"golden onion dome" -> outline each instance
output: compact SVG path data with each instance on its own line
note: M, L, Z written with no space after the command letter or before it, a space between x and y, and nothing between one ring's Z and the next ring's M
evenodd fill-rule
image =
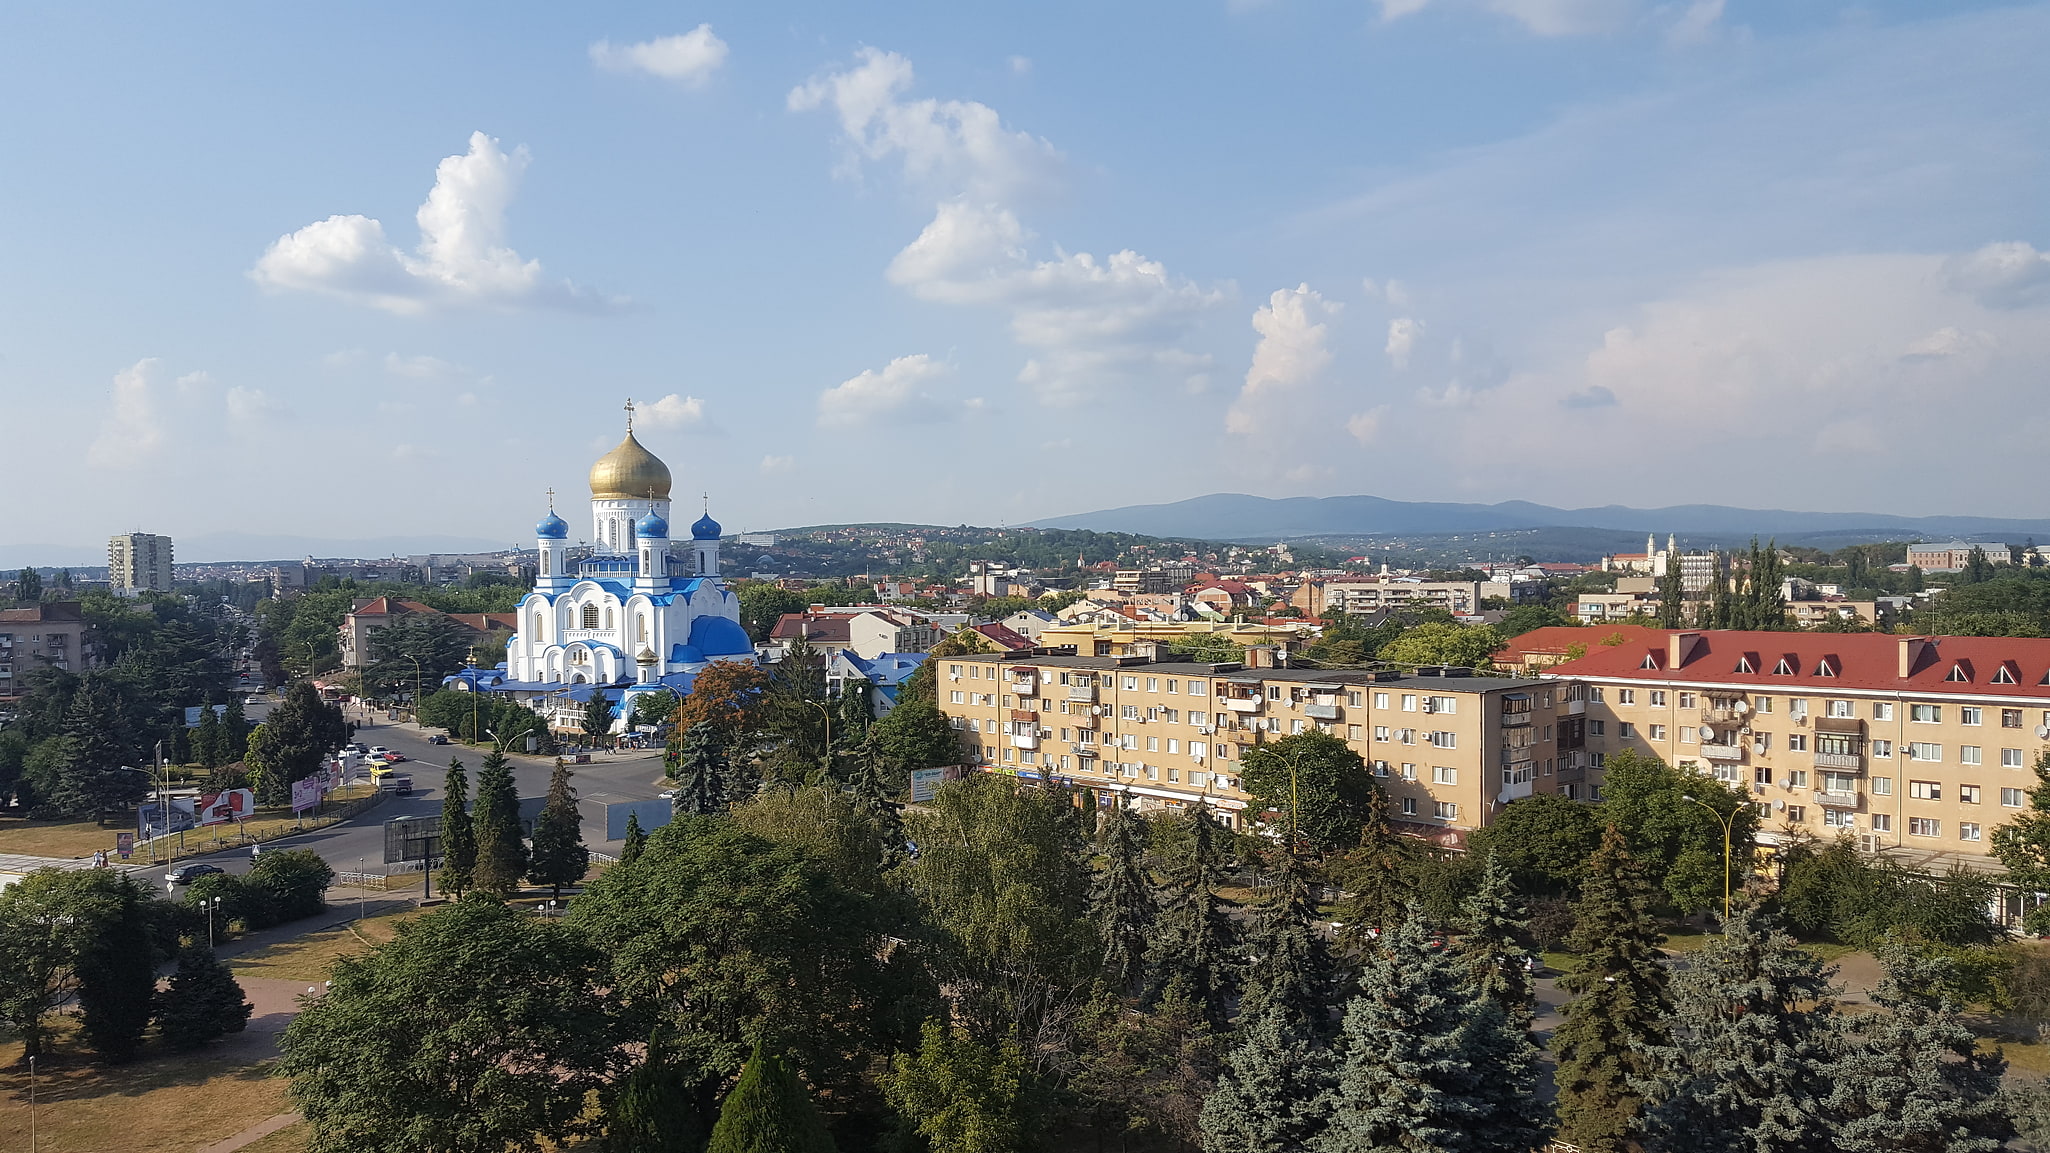
M666 465L641 445L629 430L622 442L593 465L589 474L589 486L593 498L600 499L668 499L671 491L671 475Z

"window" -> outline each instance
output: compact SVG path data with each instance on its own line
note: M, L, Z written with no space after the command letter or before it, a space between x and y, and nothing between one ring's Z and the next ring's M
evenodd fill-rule
M545 637L545 618L543 613L538 611L533 614L533 630L532 639L539 641Z
M2023 761L2022 750L2017 748L2002 748L2001 753L2001 764L2003 768L2014 768L2018 769L2023 767Z
M1874 832L1883 833L1892 832L1891 814L1872 814L1871 821L1871 826Z
M1405 781L1413 782L1417 780L1417 766L1413 763L1402 763L1400 771L1401 779Z
M1436 819L1449 821L1458 819L1459 807L1456 803L1439 801L1434 803L1434 815Z
M965 692L956 690L951 692L951 703L956 704L963 704L965 699Z
M1759 696L1754 699L1756 711L1760 714L1770 714L1774 712L1774 698L1770 696Z
M1773 769L1769 766L1754 766L1754 784L1762 786L1771 785L1773 778Z
M1626 688L1619 691L1618 703L1628 705L1635 703L1635 690Z
M1456 714L1458 701L1457 697L1447 695L1425 697L1426 711L1445 714Z
M1809 701L1804 698L1789 698L1789 714L1796 717L1806 717L1809 713Z
M1802 752L1807 751L1807 735L1799 733L1792 733L1787 736L1787 749L1792 752Z
M1789 805L1785 811L1785 818L1787 822L1796 824L1805 823L1805 806L1795 805Z
M1982 725L1983 709L1975 706L1963 706L1960 710L1962 724L1969 726L1977 726Z
M1373 695L1373 707L1379 709L1386 709L1390 707L1390 694L1386 692L1375 692Z
M1629 722L1619 722L1618 729L1618 735L1622 738L1631 738L1635 736L1634 725Z
M1346 695L1347 697L1347 705L1350 707L1360 707L1363 702L1364 693L1357 691L1348 691Z
M1883 776L1876 776L1871 779L1870 790L1872 794L1880 796L1893 795L1893 778Z
M1601 686L1594 686L1589 689L1589 700L1595 703L1603 703L1605 699L1605 688Z
M1825 771L1821 773L1821 788L1825 793L1836 794L1855 794L1857 790L1857 775L1852 773Z
M1456 734L1450 731L1434 731L1429 734L1429 743L1434 747L1445 749L1451 749L1456 748Z
M1933 704L1911 704L1909 720L1916 723L1940 723L1940 706Z
M1155 677L1146 677L1146 691L1156 694L1159 690L1159 678Z
M1146 751L1153 752L1160 752L1160 739L1156 736L1148 736L1146 739Z
M1592 719L1587 722L1589 734L1595 736L1605 735L1605 721L1597 719Z
M1660 724L1652 724L1647 727L1649 740L1662 742L1667 740L1667 726Z
M1192 680L1187 683L1187 694L1193 696L1203 696L1207 695L1207 687L1206 683L1201 681Z
M599 609L595 604L587 604L582 607L581 618L581 627L586 630L599 628Z
M1874 702L1872 711L1874 721L1894 721L1894 705L1890 702Z
M1416 798L1410 797L1402 798L1402 808L1401 810L1403 814L1413 816L1417 814L1417 802Z
M1960 763L1968 765L1978 765L1982 763L1981 756L1981 747L1974 745L1961 745L1960 750Z
M1591 766L1598 769L1605 767L1605 754L1600 752L1594 752L1590 754Z
M1358 725L1353 725L1349 724L1347 727L1347 739L1350 741L1358 741L1362 739L1362 727Z
M2001 712L2000 727L2018 729L2023 727L2022 710L2003 708Z
M1825 807L1822 811L1825 828L1842 829L1855 829L1855 814L1845 810Z
M1808 787L1808 770L1793 769L1788 771L1787 785L1789 788L1800 789Z
M1940 821L1933 818L1914 817L1908 820L1908 832L1910 836L1929 837L1935 837L1940 836Z
M1136 691L1138 687L1138 678L1129 676L1122 678L1122 689L1129 691Z
M1373 732L1373 739L1379 741L1386 741L1390 739L1390 729L1386 726L1375 726Z
M1976 842L1981 840L1981 828L1978 822L1959 822L1959 836L1961 840Z
M1652 707L1662 707L1666 705L1667 701L1667 694L1666 690L1651 690L1649 693L1649 702Z
M1924 780L1916 780L1910 779L1909 795L1912 799L1925 800L1941 800L1941 786L1939 782Z
M1959 802L1967 804L1979 804L1981 800L1981 789L1979 785L1973 784L1964 784L1959 786Z
M1833 718L1849 718L1853 716L1853 702L1846 700L1832 700L1826 701L1826 715Z
M1875 740L1871 742L1871 755L1875 758L1891 758L1893 751L1893 746L1891 740Z
M1175 678L1168 678L1165 683L1166 691L1171 694L1178 693L1178 687L1179 681Z
M1304 732L1305 728L1304 720L1298 719L1291 719L1289 723L1289 730L1292 735Z
M1456 785L1458 781L1456 767L1434 766L1432 772L1433 783L1444 785Z
M1678 707L1682 709L1690 709L1696 707L1696 694L1692 692L1680 692L1678 695Z
M1402 711L1416 711L1418 707L1418 697L1414 694L1404 694L1401 698L1401 707Z
M1397 731L1397 738L1402 743L1408 745L1414 745L1416 742L1415 729L1405 728Z
M1911 742L1908 746L1909 759L1938 763L1942 761L1942 744L1923 742Z
M1390 771L1388 763L1377 759L1373 764L1373 772L1376 777L1385 778L1389 776Z
M2002 807L2020 808L2025 805L2026 796L2025 791L2019 788L2004 787L2000 791Z

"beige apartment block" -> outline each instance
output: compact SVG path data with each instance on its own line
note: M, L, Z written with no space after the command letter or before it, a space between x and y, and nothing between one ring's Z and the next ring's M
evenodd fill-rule
M985 655L941 658L935 668L938 705L961 735L969 762L985 770L1067 783L1142 809L1208 804L1230 825L1244 822L1247 799L1237 775L1246 752L1311 727L1337 736L1358 752L1387 792L1399 830L1457 848L1508 802L1541 789L1557 758L1549 743L1563 686L1523 679L1269 668L1105 656Z
M173 542L171 537L142 533L130 533L110 537L108 549L109 580L112 590L119 595L132 596L143 591L170 591L173 586Z
M1567 694L1559 734L1560 768L1550 782L1565 794L1597 800L1606 758L1628 747L1747 789L1757 807L1767 842L1850 834L1864 848L1892 850L1912 864L1990 866L1992 831L2026 807L2034 759L2050 742L2050 639L1898 636L1883 634L1645 630L1620 644L1598 647L1544 671Z
M1303 582L1288 602L1309 617L1317 617L1328 611L1365 614L1387 609L1440 609L1459 615L1468 615L1478 611L1483 592L1481 582L1452 581L1436 582L1397 577L1377 578L1342 578Z
M78 601L46 601L26 608L0 609L0 698L15 698L23 693L27 676L37 668L48 667L77 673L93 666L95 654L88 640L88 626Z

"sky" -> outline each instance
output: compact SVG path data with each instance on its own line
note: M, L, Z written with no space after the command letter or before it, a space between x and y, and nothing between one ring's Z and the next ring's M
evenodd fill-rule
M2050 3L1782 0L1227 0L1109 4L222 6L11 4L0 10L0 421L9 455L0 544L97 549L112 531L526 539L553 489L573 513L591 460L618 441L631 397L641 438L732 531L866 520L993 524L1218 492L1647 506L1695 502L1816 510L2046 516L2037 470L2050 376Z

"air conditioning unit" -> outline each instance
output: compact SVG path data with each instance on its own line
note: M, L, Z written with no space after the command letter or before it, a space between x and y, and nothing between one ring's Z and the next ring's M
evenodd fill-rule
M1421 711L1428 714L1437 712L1434 705L1428 700L1422 703Z

